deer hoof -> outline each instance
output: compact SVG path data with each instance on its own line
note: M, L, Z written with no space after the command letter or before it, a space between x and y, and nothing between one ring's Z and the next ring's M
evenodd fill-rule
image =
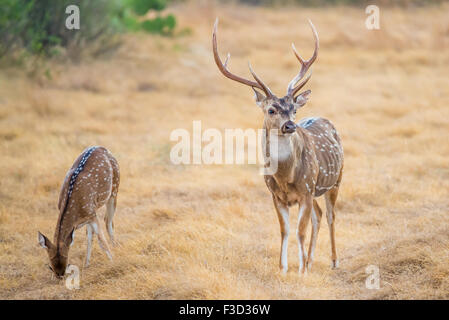
M310 263L307 263L307 268L305 268L309 271L311 271L312 267L312 262L308 262Z
M332 269L337 269L339 266L339 262L336 258L336 260L333 260L331 266Z

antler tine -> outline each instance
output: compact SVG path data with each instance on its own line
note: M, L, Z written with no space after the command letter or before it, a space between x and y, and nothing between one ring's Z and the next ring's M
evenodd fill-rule
M298 74L289 84L287 90L287 94L290 96L294 96L307 82L310 78L312 73L299 84L300 85L295 86L297 82L301 80L307 72L316 59L318 54L319 46L319 41L318 34L313 24L309 18L309 23L313 32L315 43L314 53L310 59L305 61L299 54L296 49L292 42L292 48L295 55L298 60L301 64L301 68Z
M269 87L264 84L263 82L257 75L252 68L250 62L248 62L248 66L251 73L255 80L262 86L264 91L267 95L268 96L273 96L273 94Z
M292 92L292 96L294 96L301 88L305 86L311 77L312 75L312 70L310 70L310 72L299 85L294 88L294 92Z
M231 53L228 53L226 59L224 63L224 67L226 68L231 55L229 54Z
M232 73L227 69L227 66L230 58L230 54L228 53L227 57L224 64L222 62L218 52L217 38L218 18L217 18L214 25L213 38L213 47L214 59L217 66L223 75L228 78L246 85L263 90L268 97L273 95L271 91L257 76L250 67L251 72L256 81L256 82L243 78Z

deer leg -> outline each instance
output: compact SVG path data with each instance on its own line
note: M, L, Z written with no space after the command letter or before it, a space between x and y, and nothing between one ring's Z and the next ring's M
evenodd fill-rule
M274 204L278 217L280 225L281 239L280 267L281 271L285 274L288 270L288 249L289 227L289 210L288 206L279 202L273 195L273 200Z
M88 267L90 262L91 253L92 245L92 233L93 229L91 225L89 224L88 223L86 227L87 243L87 250L85 263L85 267Z
M311 238L310 240L308 254L307 267L309 271L311 270L316 243L318 234L320 227L320 225L322 214L321 208L319 206L316 200L313 200L313 206L311 214L312 228Z
M299 209L298 223L297 232L298 245L299 265L299 273L305 273L305 263L307 259L306 253L304 249L304 245L308 222L309 220L313 205L313 198L309 197L300 202Z
M91 224L96 235L97 235L99 242L100 246L105 252L110 260L112 261L112 255L109 249L108 243L107 242L105 238L99 223L98 224L98 219L96 216L95 219L93 223Z
M114 246L118 244L117 243L114 238L113 219L116 208L116 197L112 196L111 196L107 202L106 205L106 213L104 219L108 235L111 241Z
M330 234L332 261L332 265L331 265L333 269L338 268L338 262L336 250L335 235L335 205L338 193L338 187L334 187L325 194L326 206L326 212L329 229Z

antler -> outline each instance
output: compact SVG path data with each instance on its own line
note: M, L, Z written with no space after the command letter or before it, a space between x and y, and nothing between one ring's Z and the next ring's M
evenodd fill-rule
M312 74L312 70L310 73L301 83L296 86L297 82L301 80L307 72L316 59L318 54L319 44L319 40L317 32L311 20L308 20L310 25L312 29L315 40L315 47L314 52L312 56L309 60L304 61L298 53L293 43L292 44L292 48L295 55L301 64L301 68L298 74L289 84L287 90L287 95L293 97L308 81Z
M218 18L217 18L214 25L213 38L213 47L214 59L219 69L225 77L230 79L252 87L254 88L258 88L264 91L267 97L273 96L272 92L255 73L251 67L249 62L249 67L250 71L256 82L249 80L243 78L231 73L227 68L227 65L230 58L229 52L223 65L218 53L217 42L217 38L216 33L217 35Z

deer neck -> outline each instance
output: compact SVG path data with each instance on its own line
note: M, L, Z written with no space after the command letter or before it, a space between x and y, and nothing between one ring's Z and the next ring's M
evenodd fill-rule
M274 176L278 182L283 181L287 183L292 183L294 179L296 169L301 156L303 142L297 131L289 135L277 135L275 136L267 131L264 143L265 150L270 150L270 162L277 161L277 170Z
M62 211L59 217L56 227L54 237L54 243L57 247L57 251L62 254L67 255L70 246L65 243L66 240L70 235L75 226L76 208L69 207Z

